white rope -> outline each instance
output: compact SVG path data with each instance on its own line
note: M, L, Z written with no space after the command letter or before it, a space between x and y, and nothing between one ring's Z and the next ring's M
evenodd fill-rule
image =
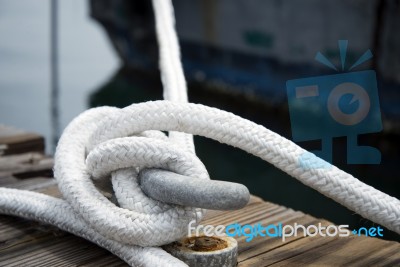
M188 100L186 82L184 76L182 64L180 58L180 52L178 40L175 28L174 11L170 0L165 1L161 0L153 0L153 8L154 10L157 38L159 45L159 62L164 95L164 99L176 102L188 103ZM178 144L182 147L194 153L195 149L192 135L185 134L171 131L169 135L170 140Z
M156 246L177 240L186 234L188 223L192 220L201 221L204 211L200 209L165 204L148 198L140 189L137 178L139 170L145 168L162 168L184 175L201 179L209 179L206 169L194 153L191 136L183 133L201 135L242 149L276 166L304 183L361 215L400 234L400 201L364 184L352 176L333 166L329 169L303 169L297 160L306 151L290 141L261 126L227 112L197 104L188 104L177 40L173 25L172 7L169 0L153 0L160 48L160 63L165 91L165 97L173 101L159 101L135 104L123 109L105 107L88 110L73 120L65 130L59 142L55 157L55 176L65 201L37 193L13 189L0 188L0 212L48 223L89 240L109 250L132 266L187 266ZM105 195L114 192L118 206L111 202ZM169 139L161 131L177 131ZM316 163L317 159L311 158L309 164ZM109 174L112 178L110 189Z

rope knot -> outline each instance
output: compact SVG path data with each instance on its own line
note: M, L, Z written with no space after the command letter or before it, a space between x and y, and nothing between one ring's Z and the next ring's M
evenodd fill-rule
M140 171L153 168L167 170L186 176L204 179L209 179L206 169L199 159L193 153L184 150L169 141L165 134L159 131L144 131L134 135L128 134L112 120L113 114L120 113L120 109L106 107L89 110L75 120L65 131L57 149L55 170L60 189L67 200L78 214L98 233L110 239L126 244L144 246L158 246L172 242L186 235L189 222L193 220L199 222L204 214L204 209L168 204L152 199L145 195L140 188L138 176ZM124 135L129 137L106 137L103 130L111 128L120 136ZM115 198L117 206L110 202L105 193L111 193Z

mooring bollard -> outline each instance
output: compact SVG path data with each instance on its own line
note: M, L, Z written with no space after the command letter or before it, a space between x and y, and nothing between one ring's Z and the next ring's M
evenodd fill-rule
M162 248L174 256L180 259L191 267L202 267L206 266L211 267L233 267L237 265L237 242L234 238L225 236L200 236L198 237L194 236L185 238L165 246Z
M250 196L249 190L244 185L230 182L213 180L195 179L181 175L168 171L157 169L145 169L139 173L140 186L144 193L150 197L157 200L168 203L201 208L219 210L233 210L242 208L248 203Z

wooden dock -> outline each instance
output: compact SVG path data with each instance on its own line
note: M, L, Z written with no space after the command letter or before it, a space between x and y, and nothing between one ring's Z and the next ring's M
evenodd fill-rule
M239 247L238 266L400 266L400 243L362 236L336 237L305 237L301 234L296 237L290 237L284 242L279 238L258 237L249 242L245 242L245 237L238 237ZM0 215L0 266L91 266L95 267L106 266L126 266L128 265L107 251L85 240L51 227L16 217ZM44 155L44 140L40 135L26 133L5 127L0 126L0 186L36 191L55 196L60 197L60 193L52 176L53 159ZM253 196L250 202L243 210L225 212L219 211L210 211L202 224L221 225L227 225L232 223L251 224L261 223L262 225L282 223L286 225L297 223L305 226L320 223L325 226L332 223L291 209L268 202Z

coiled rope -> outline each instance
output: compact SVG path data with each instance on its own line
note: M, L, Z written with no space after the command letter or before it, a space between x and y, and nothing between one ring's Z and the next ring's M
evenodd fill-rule
M0 188L0 212L48 223L91 241L109 250L132 266L187 266L157 246L177 240L187 233L187 225L192 220L200 221L204 213L202 209L167 204L150 199L140 190L137 177L140 170L146 168L158 168L165 169L184 175L201 179L209 179L206 169L194 153L194 148L191 134L201 135L244 150L274 165L304 183L361 215L400 234L400 201L364 184L352 176L333 166L328 169L302 168L298 158L307 152L292 142L261 126L227 112L197 104L187 104L186 86L179 57L179 48L174 27L173 12L170 0L153 0L160 51L160 65L164 87L165 98L170 100L140 103L122 109L107 107L91 109L76 117L65 130L59 142L55 157L55 177L65 200L58 199L42 194L14 189ZM106 192L115 194L118 207L105 196ZM320 163L320 159L310 158L309 166ZM169 138L159 131L170 131ZM107 179L111 174L111 184Z

